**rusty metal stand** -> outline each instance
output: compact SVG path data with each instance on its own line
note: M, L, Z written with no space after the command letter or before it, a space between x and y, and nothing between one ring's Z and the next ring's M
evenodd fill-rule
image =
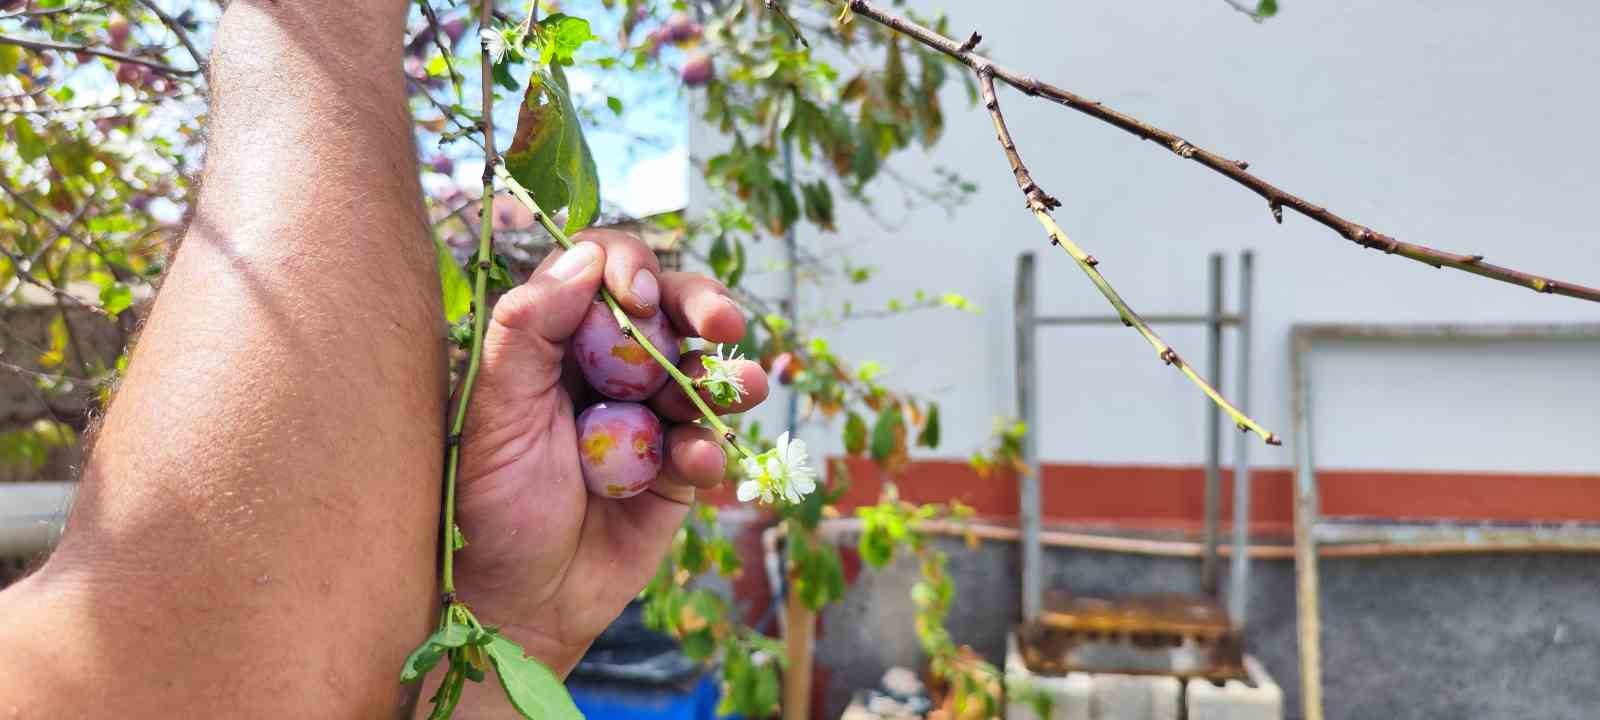
M1042 559L1040 544L1040 468L1037 439L1038 415L1034 395L1038 385L1036 367L1036 334L1039 327L1113 325L1123 322L1117 315L1040 315L1036 310L1034 256L1030 251L1019 256L1015 301L1017 412L1027 429L1022 444L1023 459L1029 471L1020 480L1019 493L1022 565L1022 613L1024 622L1038 618L1043 610ZM1241 410L1246 410L1250 375L1251 335L1252 252L1244 251L1240 256L1240 296L1238 313L1228 314L1224 311L1224 259L1221 253L1209 254L1208 308L1205 314L1148 314L1143 317L1154 326L1203 325L1207 328L1208 375L1220 390L1223 377L1222 330L1228 326L1238 327L1238 388L1235 392ZM1218 551L1221 498L1221 411L1209 402L1206 407L1206 434L1204 544L1201 571L1202 588L1212 597L1218 596ZM1234 470L1234 548L1248 547L1249 463L1246 442L1235 445ZM1249 573L1249 552L1233 551L1228 615L1236 628L1244 627Z
M1369 543L1416 548L1420 553L1434 547L1438 552L1549 551L1600 551L1600 526L1582 523L1542 524L1502 524L1466 522L1400 523L1354 519L1322 520L1313 453L1310 358L1315 346L1340 341L1419 342L1600 341L1600 324L1550 325L1357 325L1317 324L1293 326L1291 334L1291 377L1293 401L1294 489L1294 523L1297 623L1303 716L1306 720L1323 720L1320 638L1321 620L1319 597L1318 544Z

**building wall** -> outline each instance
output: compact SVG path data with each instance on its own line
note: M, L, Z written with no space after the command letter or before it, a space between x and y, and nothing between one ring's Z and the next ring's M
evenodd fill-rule
M1286 3L1279 18L1257 25L1217 2L1141 5L1011 0L1000 4L943 3L960 35L977 28L994 58L1181 134L1195 144L1251 163L1251 170L1284 188L1391 235L1581 282L1600 284L1600 262L1590 208L1600 144L1585 142L1600 115L1600 101L1586 89L1600 73L1600 7L1571 0L1532 7L1478 0L1458 3ZM1036 180L1064 203L1058 219L1137 309L1147 312L1203 311L1207 252L1235 252L1256 251L1257 302L1253 415L1286 436L1290 425L1288 332L1291 324L1311 322L1596 322L1600 308L1364 250L1292 212L1275 225L1261 199L1204 168L1077 113L1003 89L1000 99ZM1111 312L1068 258L1049 246L1019 197L985 114L954 83L946 94L946 137L930 154L896 159L897 173L931 184L934 168L951 168L979 184L977 195L960 208L904 207L903 191L890 179L873 184L877 219L843 202L838 236L803 231L801 242L824 256L845 248L853 261L877 266L875 282L863 287L804 288L803 311L872 307L919 289L962 292L983 308L979 315L930 310L898 319L857 321L824 332L848 357L883 361L894 385L927 394L943 404L945 445L937 455L960 457L985 443L993 417L1015 413L1011 298L1017 253L1038 252L1040 311L1065 315ZM1591 370L1597 343L1447 347L1350 345L1327 348L1312 365L1318 464L1355 469L1594 474L1600 471L1600 443L1591 442L1600 375ZM1045 461L1193 465L1202 459L1204 399L1129 329L1048 329L1040 336L1039 445ZM1193 362L1205 358L1202 328L1157 328ZM1290 465L1290 448L1255 448L1256 463ZM811 426L805 435L837 451L837 428ZM692 150L706 153L714 139L696 127Z
M1280 187L1395 237L1585 284L1600 285L1600 247L1591 217L1600 144L1587 141L1600 118L1600 99L1589 90L1600 75L1600 5L1566 0L1530 6L1493 2L1290 2L1270 23L1254 24L1217 1L1152 4L1011 1L999 3L918 2L917 9L949 11L953 33L982 32L984 52L1007 64L1123 110L1234 159ZM1057 217L1135 308L1147 313L1204 311L1207 253L1227 252L1231 309L1238 251L1256 253L1256 310L1252 415L1287 438L1290 427L1289 331L1297 323L1600 323L1600 308L1364 250L1292 212L1276 225L1261 198L1194 163L1079 114L1002 89L1000 100L1036 180L1065 204ZM1344 343L1319 350L1313 361L1316 453L1329 506L1365 515L1393 505L1399 514L1600 520L1586 482L1600 483L1600 443L1594 442L1600 379L1593 362L1600 342L1452 345ZM957 461L986 443L993 417L1015 414L1012 295L1018 253L1038 253L1040 311L1057 315L1111 312L1066 256L1050 246L1022 203L986 115L954 84L945 95L947 130L936 149L894 160L896 173L931 184L945 167L978 183L978 193L959 208L910 207L894 181L874 182L872 215L841 201L837 236L802 230L801 242L817 255L877 266L872 284L803 288L803 313L877 307L918 290L962 292L983 308L979 315L932 310L890 320L857 321L821 332L847 358L883 362L889 382L942 403L944 446L923 459ZM1600 701L1583 681L1597 648L1588 556L1505 555L1327 561L1323 568L1325 676L1330 717L1579 717ZM1129 329L1047 329L1039 338L1038 432L1047 518L1076 522L1127 521L1166 526L1198 523L1205 400ZM916 572L909 566L857 576L844 602L826 612L817 655L831 710L890 665L919 663L913 635L890 630ZM987 543L979 553L951 552L958 588L994 588L956 601L955 636L994 657L1017 611L1015 546ZM1054 551L1047 585L1105 593L1195 589L1195 562L1082 551ZM1287 691L1290 717L1298 717L1292 565L1259 562L1252 583L1250 645ZM1253 461L1278 471L1258 475L1256 520L1280 531L1289 515L1286 469L1294 449L1253 445ZM755 245L754 285L779 290L778 242ZM1191 360L1205 358L1203 328L1157 328ZM924 463L900 480L913 493L946 493ZM1016 502L1011 479L969 491L999 508ZM838 428L812 422L801 435L837 454ZM716 148L715 134L695 126L690 140L696 156ZM764 425L781 424L782 394L765 409Z

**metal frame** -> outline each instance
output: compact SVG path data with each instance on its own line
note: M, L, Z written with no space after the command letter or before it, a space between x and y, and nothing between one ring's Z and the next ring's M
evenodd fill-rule
M1020 480L1019 494L1022 556L1021 589L1024 621L1038 617L1042 609L1042 554L1040 540L1040 466L1037 441L1037 409L1033 398L1037 384L1035 335L1040 327L1123 324L1119 315L1042 316L1036 311L1034 253L1026 252L1019 255L1014 307L1015 311L1017 412L1027 429L1022 441L1022 456L1028 471ZM1206 325L1208 371L1220 390L1223 372L1222 331L1225 326L1237 326L1238 407L1247 410L1250 370L1253 255L1249 250L1240 254L1240 302L1238 312L1228 315L1223 308L1224 282L1223 254L1209 254L1208 309L1204 314L1158 314L1142 316L1151 325ZM1221 410L1208 403L1206 413L1204 548L1201 570L1202 586L1208 594L1217 594L1219 517L1221 504ZM1248 443L1240 441L1234 446L1234 523L1229 615L1236 628L1244 627L1250 555L1236 549L1248 547L1249 471Z
M1323 719L1321 667L1318 543L1370 543L1413 552L1574 551L1600 551L1600 525L1584 523L1497 523L1448 521L1421 524L1354 520L1328 521L1321 519L1311 431L1311 376L1308 363L1315 345L1341 341L1421 342L1600 341L1600 324L1542 325L1376 325L1304 324L1291 327L1291 388L1293 404L1294 488L1294 531L1297 602L1297 629L1303 713L1305 720Z

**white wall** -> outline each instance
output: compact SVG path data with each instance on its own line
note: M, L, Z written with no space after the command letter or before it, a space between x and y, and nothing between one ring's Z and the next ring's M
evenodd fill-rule
M1600 173L1600 5L1574 0L1527 5L1501 2L1284 2L1280 18L1256 25L1217 0L1175 3L924 2L919 7L948 9L955 32L982 31L984 51L1004 62L1181 134L1201 146L1251 163L1251 170L1281 187L1396 237L1586 284L1600 285L1600 237L1593 224ZM1204 168L1072 111L1002 89L1001 99L1019 146L1040 184L1065 203L1057 218L1136 308L1145 312L1203 311L1207 252L1254 248L1258 262L1254 416L1287 437L1290 428L1288 331L1296 322L1600 322L1600 305L1550 296L1365 250L1290 212L1278 227L1259 198ZM1052 313L1110 312L1066 255L1050 247L1023 205L984 112L953 82L946 97L948 129L932 156L896 159L899 172L931 183L933 166L953 167L980 185L977 196L949 214L930 207L907 212L891 180L873 186L889 228L842 202L841 236L802 236L811 248L847 246L855 261L878 266L877 282L861 288L805 288L806 311L850 297L862 308L921 289L961 291L984 308L980 316L931 311L894 320L862 321L825 333L848 357L883 361L896 386L935 396L944 406L945 455L961 457L985 441L993 417L1014 412L1011 296L1017 253L1039 252L1040 310ZM1331 350L1317 361L1317 458L1322 466L1600 473L1598 343L1581 346L1479 346L1458 350L1369 347ZM1202 458L1204 399L1129 329L1047 330L1040 339L1041 452L1046 461L1193 464ZM1205 359L1202 328L1157 329L1193 362ZM1287 466L1289 450L1259 448L1256 462ZM836 432L813 428L806 436L836 450ZM711 135L697 127L692 152L705 155Z

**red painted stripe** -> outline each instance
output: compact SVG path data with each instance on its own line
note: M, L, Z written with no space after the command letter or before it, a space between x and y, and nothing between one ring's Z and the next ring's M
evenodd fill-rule
M1578 475L1354 470L1325 469L1318 472L1323 515L1392 518L1440 518L1509 521L1600 521L1600 475ZM1204 472L1198 466L1154 466L1050 463L1043 468L1043 510L1046 521L1126 527L1188 529L1201 523L1204 498ZM919 503L959 499L987 518L1014 518L1018 510L1016 478L1002 473L983 480L962 460L926 460L912 463L894 478L903 499ZM1264 532L1287 531L1292 525L1292 475L1287 468L1264 468L1253 471L1251 524ZM885 478L870 460L853 459L846 461L851 485L840 505L842 512L876 502ZM1232 477L1225 469L1223 481L1223 521L1231 522ZM721 488L704 496L715 504L732 504L732 488Z

